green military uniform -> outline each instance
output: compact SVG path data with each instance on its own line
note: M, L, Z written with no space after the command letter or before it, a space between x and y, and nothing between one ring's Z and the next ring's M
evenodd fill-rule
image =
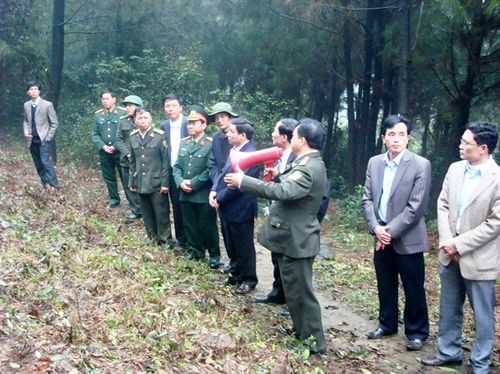
M279 265L286 299L297 335L301 340L306 340L312 335L315 339L315 344L309 347L315 352L322 352L327 349L322 324L320 306L314 294L312 284L312 267L315 256L319 253L320 245L320 225L317 219L317 215L323 195L326 178L326 170L318 150L298 157L292 164L279 178L277 182L265 182L245 175L242 180L240 188L242 192L248 192L269 199L274 200L270 208L270 212L261 228L258 237L259 242L278 256Z
M117 147L120 153L120 162L124 185L125 187L125 193L131 209L136 216L141 216L142 214L140 206L138 194L127 188L129 184L129 156L131 153L130 138L130 134L136 127L133 117L126 115L120 118L116 138Z
M173 167L173 173L176 184L178 188L184 180L189 180L193 190L191 193L187 193L180 189L179 199L181 204L181 208L185 232L188 243L191 258L200 259L205 257L205 249L209 252L211 263L218 263L220 256L220 250L217 226L216 221L216 211L208 204L208 197L212 183L209 176L208 164L208 159L212 146L212 140L204 134L197 139L190 137L182 138L177 160Z
M168 193L160 193L160 187L169 187L169 174L170 162L167 153L163 130L150 128L146 133L143 139L138 129L134 130L130 133L130 174L129 187L135 188L139 196L139 200L143 215L143 219L147 234L149 238L156 241L159 245L170 246L172 239L169 216Z
M92 134L92 141L94 145L99 153L102 175L107 187L111 205L117 205L120 201L116 177L116 171L117 169L124 188L126 190L120 166L120 153L116 147L116 137L120 117L125 114L125 109L114 105L110 110L102 109L96 111L93 123ZM105 145L115 147L116 151L111 154L107 153L102 149Z

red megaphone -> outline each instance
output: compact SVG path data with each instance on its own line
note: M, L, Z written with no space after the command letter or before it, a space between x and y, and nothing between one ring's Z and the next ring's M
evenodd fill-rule
M231 149L230 154L230 160L233 171L245 170L255 165L264 163L265 167L273 167L275 163L283 154L283 150L278 147L273 147L251 152L241 152ZM264 181L270 181L272 178L272 174L273 173L269 172L264 175Z

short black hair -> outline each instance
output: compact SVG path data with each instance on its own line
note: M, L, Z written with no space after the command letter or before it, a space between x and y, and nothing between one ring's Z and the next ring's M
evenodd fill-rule
M152 114L151 110L143 106L138 106L135 111L134 113L134 117L135 117L139 114L145 113L146 112L152 115Z
M255 131L254 124L250 121L244 117L232 117L230 121L232 125L236 125L235 126L238 133L239 134L245 133L247 140L251 140Z
M283 118L278 121L280 124L278 127L278 131L280 135L285 135L287 138L288 142L290 142L292 138L294 129L298 124L299 123L296 119L290 118Z
M380 135L385 135L387 130L393 128L396 124L400 123L404 123L406 126L408 135L410 134L412 127L410 121L406 118L401 115L397 114L398 115L390 115L388 116L384 119L383 120L381 124Z
M491 154L493 153L497 145L498 139L498 129L497 124L493 123L486 122L480 121L474 121L476 122L471 122L466 125L466 129L472 132L474 139L478 145L486 145L488 148L488 153Z
M40 82L37 80L33 80L26 83L26 90L27 92L30 88L35 86L38 87L39 91L42 88Z
M181 97L172 92L170 93L164 97L162 102L164 107L166 101L175 100L179 103L180 106L183 106L183 101Z
M105 90L101 91L100 97L103 98L101 97L105 94L110 94L112 98L116 98L116 94L110 89L103 89Z
M321 122L314 119L308 118L304 118L299 121L296 128L298 137L305 138L310 148L320 150L323 144L324 138L324 128Z

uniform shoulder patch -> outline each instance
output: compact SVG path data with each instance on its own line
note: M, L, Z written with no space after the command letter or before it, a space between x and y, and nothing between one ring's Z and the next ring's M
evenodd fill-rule
M121 119L119 120L124 119L128 118L128 114L124 115L119 118Z
M187 143L190 141L191 137L192 136L187 136L181 139L181 141L183 141Z
M206 137L206 138L209 142L213 142L213 137L209 136Z
M310 157L308 156L306 156L298 162L299 167L300 166L304 166L307 165L308 161L309 163Z
M165 132L163 130L156 128L154 128L153 131L159 134L164 134Z
M129 133L131 134L129 135L134 135L138 133L139 133L139 129L135 129Z
M119 106L117 107L119 110L126 111L126 108L124 107Z
M101 113L104 112L104 108L102 108L96 111L95 110L95 114Z
M290 175L289 177L290 179L295 181L301 178L302 177L302 173L298 171L293 171Z

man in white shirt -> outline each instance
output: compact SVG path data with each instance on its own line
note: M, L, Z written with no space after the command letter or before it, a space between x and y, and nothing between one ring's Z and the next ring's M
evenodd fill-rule
M372 157L368 162L364 192L362 200L369 231L375 236L374 245L374 263L377 280L379 304L379 325L367 334L368 339L379 339L397 333L399 322L398 300L399 276L403 286L405 297L404 320L405 334L408 340L406 346L407 350L420 350L429 334L429 320L424 286L425 276L424 251L429 250L429 245L424 217L429 199L431 179L431 165L429 161L407 150L411 128L410 121L399 115L390 115L381 122L381 138L388 152Z
M170 161L170 180L169 193L173 211L175 234L178 245L182 248L186 248L187 244L187 240L185 235L179 199L179 191L175 183L172 172L172 168L177 159L180 145L180 140L188 136L187 123L187 118L182 114L183 106L182 98L173 93L171 93L164 98L163 103L164 110L167 120L163 121L160 126L165 133L165 137L167 142L167 151Z
M263 173L272 172L274 178L275 177L283 173L288 165L290 165L296 157L291 148L291 141L295 127L298 125L298 121L290 118L278 120L275 126L272 136L273 145L283 149L283 155L276 163L276 167L270 169L266 169ZM273 265L273 275L274 279L271 290L268 295L260 295L255 297L255 302L266 304L286 304L286 300L278 262L278 254L271 252L271 257Z
M500 272L500 168L491 156L495 149L498 141L498 130L495 124L484 122L473 122L468 124L460 142L459 150L462 160L452 164L447 172L437 204L438 210L439 251L441 289L439 330L436 354L421 358L424 365L437 366L462 363L463 358L462 337L463 309L466 294L473 311L476 331L476 336L471 348L469 361L473 373L480 374L489 372L488 359L494 347L495 337L495 284Z

